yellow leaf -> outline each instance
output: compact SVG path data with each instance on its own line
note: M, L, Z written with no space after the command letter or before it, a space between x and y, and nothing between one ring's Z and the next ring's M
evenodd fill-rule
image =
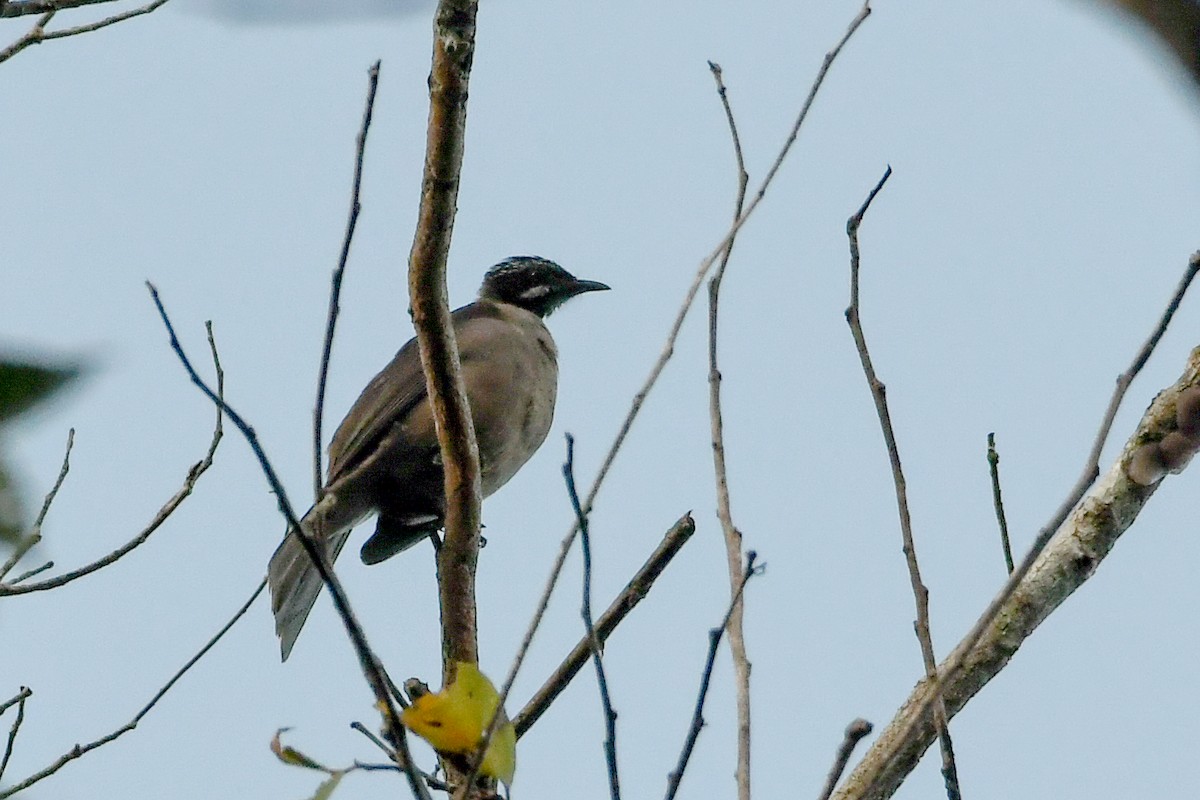
M493 684L473 663L461 662L457 665L454 681L440 692L420 696L401 715L403 724L440 752L465 754L475 752L482 739L485 729L499 706L499 696ZM489 745L481 766L482 773L510 785L515 772L516 740L514 727L501 709L501 722Z

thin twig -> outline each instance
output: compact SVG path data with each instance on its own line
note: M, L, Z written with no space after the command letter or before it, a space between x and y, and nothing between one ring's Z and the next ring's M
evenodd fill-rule
M140 722L189 670L205 656L238 621L248 610L266 586L265 577L246 601L208 642L193 656L156 692L148 703L139 710L131 720L120 728L85 745L76 745L49 766L17 784L0 791L0 800L12 796L58 771L64 765L110 742L135 729Z
M355 761L355 768L371 770L387 768L398 771L403 771L403 767L398 765L400 758L387 744L364 726L361 722L356 721L351 723L351 728L364 736L383 752L393 763L386 765L370 765ZM439 779L429 773L417 770L430 789L437 791L449 791L450 787Z
M690 725L676 767L668 776L668 784L666 800L672 800L678 790L680 782L686 769L699 734L704 725L703 710L721 638L726 629L747 582L754 576L762 573L766 565L756 565L756 553L752 550L747 553L744 571L738 591L731 600L729 607L719 627L709 630L709 646L705 664L701 677L701 682Z
M28 535L15 547L13 552L0 568L0 582L9 573L31 548L41 541L41 530L50 508L69 472L69 460L74 441L75 429L71 428L68 434L67 442L62 464L58 475L52 487L45 497L41 508ZM17 583L48 567L44 565L36 571L26 573L11 583Z
M899 752L915 750L920 738L918 729L934 702L940 700L944 691L954 690L963 704L1003 667L1024 638L1092 573L1111 545L1131 523L1154 490L1122 491L1120 518L1084 520L1101 550L1098 555L1090 553L1080 564L1062 568L1064 573L1059 580L1062 590L1041 603L1027 600L1016 611L1009 606L1034 567L1053 572L1056 564L1053 558L1040 559L1053 537L1082 502L1095 481L1091 469L1093 457L1102 450L1123 395L1152 353L1200 268L1200 251L1191 255L1185 273L1152 332L1118 381L1083 473L1050 520L1038 533L1028 552L989 605L939 669L938 679L920 684L887 729L852 774L853 788L839 793L839 799L887 797L916 763L899 757ZM1187 372L1172 389L1162 392L1147 411L1126 449L1126 457L1133 443L1140 443L1147 429L1161 424L1154 410L1167 394L1195 384L1196 351ZM989 635L985 654L976 650L1003 611L1006 619L1004 642ZM1096 487L1106 495L1105 506L1114 502L1112 485ZM1124 455L1109 473L1122 472ZM964 673L970 663L975 673L968 682ZM1016 624L1018 614L1024 625Z
M583 576L581 614L584 624L586 637L590 640L592 659L596 671L599 693L604 716L606 737L604 747L609 783L610 797L614 800L620 799L619 776L616 751L616 726L617 714L612 705L602 658L602 645L596 631L591 608L591 576L592 572L590 534L588 520L581 507L574 476L574 438L569 432L566 436L567 446L567 457L563 467L563 472L570 501L579 525L583 566Z
M381 63L378 59L370 68L368 92L361 126L357 135L350 210L337 266L332 275L327 321L318 378L317 395L314 410L313 437L314 497L319 499L324 484L322 463L323 415L328 373L334 336L339 309L340 292L351 245L361 209L360 196L366 141L372 119Z
M731 597L737 595L741 581L743 536L733 522L727 475L721 399L721 374L718 363L718 323L720 290L735 240L732 236L708 285L709 291L708 348L710 428L717 502L717 515L721 525L726 551ZM746 651L743 626L744 606L740 599L734 606L728 628L731 655L735 671L735 691L737 711L737 756L736 779L739 800L751 800L751 726L750 681L751 666ZM737 189L733 217L735 221L741 217L749 178L745 168L743 153L735 120L723 80L721 67L710 60L709 66L714 78L729 128L734 150L737 175Z
M8 709L22 700L32 695L32 690L28 687L21 687L18 693L8 700L0 704L0 715L3 715Z
M77 0L73 2L60 2L51 4L19 3L6 3L0 16L17 16L23 14L37 13L36 9L52 5L51 9L47 10L31 30L11 45L0 52L0 64L28 47L46 41L88 33L143 15L152 13L169 0L155 0L140 7L128 10L94 22L49 32L45 32L45 26L58 10L85 4ZM21 14L11 15L6 12L14 6L22 6ZM105 0L90 0L90 2L101 2Z
M3 756L0 760L0 779L2 779L11 757L16 738L24 718L25 702L32 693L27 690L17 696L17 713L8 735Z
M10 583L10 585L17 585L33 577L54 567L55 562L51 560L44 563L37 567L25 571L17 575Z
M851 722L845 730L843 740L839 746L832 766L818 800L829 800L857 744L874 730L872 724L865 719L859 718Z
M695 531L695 525L690 515L685 515L674 524L642 567L596 622L594 631L602 646L617 626L648 593L654 582ZM518 738L524 735L566 687L591 656L592 641L590 636L584 635L572 650L513 720Z
M860 320L859 291L860 257L858 230L871 204L892 174L890 165L857 212L850 217L847 223L850 251L851 303L845 313L874 403L884 439L893 479L902 535L903 548L916 608L915 631L918 640L926 674L932 678L937 677L937 663L930 629L928 604L929 594L921 576L907 500L906 483L886 397L886 388L876 375ZM956 762L944 703L940 703L933 709L942 755L942 768L948 800L961 800Z
M792 146L832 63L871 11L868 2L862 8L850 23L845 33L833 49L826 54L804 104L775 162L760 185L753 200L716 247L701 263L677 313L660 354L643 385L634 396L630 407L600 467L582 506L584 512L590 514L594 501L646 398L673 354L675 343L694 299L705 277L761 201ZM500 693L502 700L507 697L548 606L550 598L579 528L576 519L564 538L542 594Z
M987 460L988 460L994 507L998 523L1007 572L1011 574L1014 569L1014 564L1001 490L1001 486L998 466L1000 458L995 446L995 432L989 432L987 436Z
M150 537L192 493L198 480L212 465L215 453L223 435L223 422L221 410L218 406L212 439L204 456L189 469L182 486L159 510L149 524L134 538L98 560L66 573L36 583L16 585L17 581L7 584L0 584L0 596L16 595L58 588L112 564L146 542ZM208 341L217 379L217 397L223 397L224 385L224 376L210 323L206 323ZM35 530L39 527L49 504L66 474L67 464L64 457L64 466L60 474L60 480L43 506L43 512L35 526ZM73 430L69 437L68 454L73 437Z
M255 455L277 501L280 511L308 554L327 589L350 638L361 667L387 725L388 734L397 750L405 760L406 771L413 793L422 800L429 800L428 791L413 767L409 756L405 734L389 692L383 671L350 607L348 599L329 562L324 550L300 524L285 490L252 427L218 394L214 392L196 371L185 353L155 286L147 281L147 286L169 336L170 344L192 381L234 424L243 435Z

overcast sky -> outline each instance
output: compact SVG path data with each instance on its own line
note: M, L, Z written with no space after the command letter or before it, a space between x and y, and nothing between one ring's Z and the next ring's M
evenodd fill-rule
M987 432L996 431L1014 546L1023 550L1077 478L1110 393L1200 244L1200 124L1195 97L1165 54L1122 19L1080 2L942 3L881 2L835 65L793 152L757 215L742 231L724 287L721 352L734 517L768 570L747 588L747 641L753 663L755 790L759 797L816 796L847 722L860 715L883 727L922 673L889 470L870 398L843 317L849 289L845 222L889 163L896 170L863 227L862 316L898 434L939 657L957 642L1005 579L984 455ZM330 432L363 386L410 335L404 273L416 212L425 135L432 3L172 2L151 15L87 36L41 44L0 65L0 269L5 277L0 346L9 352L88 361L90 374L53 406L2 432L32 505L57 475L68 427L77 431L70 476L50 514L40 555L66 570L111 551L147 524L207 447L214 413L177 365L142 281L154 280L193 358L204 363L203 321L213 319L231 403L252 422L297 503L311 496L310 420L330 274L341 242L368 65L384 62L327 401ZM614 290L575 301L549 319L562 356L556 424L538 456L483 508L488 542L478 573L483 671L504 675L571 515L560 476L565 431L576 435L579 479L586 486L654 359L697 264L723 236L736 182L728 133L705 60L723 65L753 182L768 170L826 52L842 34L858 2L683 2L592 4L502 0L481 8L459 211L450 261L452 302L470 302L485 269L510 254L538 253ZM1197 749L1196 470L1167 481L1092 580L1047 621L952 725L968 799L1173 797ZM34 688L5 781L15 781L125 722L249 595L284 529L245 443L229 432L195 493L149 542L119 563L61 590L5 600L0 619L0 696ZM687 727L708 637L727 605L724 551L716 521L708 428L705 310L700 302L595 506L595 605L605 606L679 516L692 510L698 533L606 648L626 796L662 793ZM267 746L277 727L294 726L289 742L335 767L377 755L349 722L377 723L337 616L323 599L285 666L263 600L130 734L72 764L27 794L32 798L305 798L319 778L276 762ZM371 638L393 675L437 681L440 665L433 569L427 547L371 569L355 560L361 530L338 567ZM605 797L602 715L589 670L519 745L516 797ZM730 797L734 772L732 670L723 654L683 797ZM1127 399L1101 463L1106 470L1155 393L1175 380L1200 336L1200 299L1191 296ZM522 704L580 635L577 553L515 689L510 711ZM344 797L391 798L407 791L394 775L357 774L341 785ZM898 798L942 795L936 757L925 759ZM33 22L0 24L1 47Z

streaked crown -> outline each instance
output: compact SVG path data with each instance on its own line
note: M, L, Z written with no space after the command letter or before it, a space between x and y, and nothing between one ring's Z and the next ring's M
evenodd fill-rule
M541 317L547 316L570 298L582 293L610 289L607 285L594 281L578 279L554 262L537 256L514 256L503 261L490 269L485 276L479 292L481 298L507 303L523 308Z

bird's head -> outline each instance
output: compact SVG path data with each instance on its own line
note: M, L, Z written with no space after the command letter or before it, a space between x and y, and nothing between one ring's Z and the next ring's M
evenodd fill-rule
M592 291L607 290L611 287L599 282L578 279L554 262L536 256L515 256L500 262L486 273L479 293L481 298L511 304L527 310L541 317L546 317L562 304L576 295Z

